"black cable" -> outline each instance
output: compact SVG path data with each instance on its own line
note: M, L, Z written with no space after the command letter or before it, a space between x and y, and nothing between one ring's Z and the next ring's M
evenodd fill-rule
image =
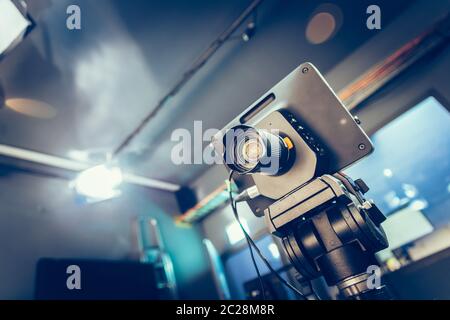
M278 278L281 283L290 289L300 297L304 300L308 300L305 295L292 285L285 280L270 264L259 249L253 240L249 235L243 226L238 215L237 208L234 203L231 186L232 184L232 180L234 172L235 171L231 170L228 180L229 184L229 196L231 204L235 218L240 226L247 240L249 247L253 246L258 255L264 263L269 270Z
M266 300L265 289L264 284L259 268L255 259L254 253L251 245L248 239L246 237L246 241L250 252L251 258L259 280L260 288L262 294L263 300ZM236 204L235 202L231 202L231 206L233 207L233 211L236 210L237 210Z

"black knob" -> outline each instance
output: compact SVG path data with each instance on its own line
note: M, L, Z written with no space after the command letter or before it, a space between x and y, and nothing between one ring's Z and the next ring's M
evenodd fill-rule
M371 220L378 226L383 222L387 219L386 218L385 216L378 208L374 203L371 203L372 205L370 209L366 211Z
M364 194L368 192L369 190L369 188L365 182L361 179L358 179L353 182L357 185L357 186L360 192Z

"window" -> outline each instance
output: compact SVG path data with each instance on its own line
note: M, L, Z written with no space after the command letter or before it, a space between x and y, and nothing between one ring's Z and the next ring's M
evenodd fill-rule
M423 213L435 228L450 224L450 114L444 106L434 97L430 96L380 129L371 137L375 147L375 152L367 158L345 171L353 178L363 178L371 189L366 196L373 199L381 210L387 215L402 212L410 213L417 212ZM420 235L426 234L425 230L419 231L412 228L401 228L397 232L403 232L407 229L416 234L415 239ZM407 234L402 236L407 238Z

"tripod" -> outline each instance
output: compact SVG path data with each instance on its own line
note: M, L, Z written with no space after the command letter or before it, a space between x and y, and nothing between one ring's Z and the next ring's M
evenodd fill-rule
M347 176L341 173L332 175L324 175L294 190L268 207L265 211L265 218L271 232L282 239L284 247L293 265L306 280L310 280L323 276L329 286L337 286L342 297L346 299L391 299L385 286L374 287L370 284L368 268L377 264L374 254L388 246L387 240L383 230L380 225L386 218L373 202L366 200L363 195L369 190L366 184L360 179L353 181Z

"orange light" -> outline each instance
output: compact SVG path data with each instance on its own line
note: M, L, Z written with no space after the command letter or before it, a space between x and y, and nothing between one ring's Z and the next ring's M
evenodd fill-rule
M320 44L325 42L332 36L334 32L336 27L336 23L335 19L333 15L327 12L320 12L313 17L308 24L306 31L306 36L309 42L313 44Z
M284 137L283 140L285 143L288 149L289 150L293 148L294 147L293 143L291 139L287 137Z
M8 98L5 102L5 106L9 109L16 112L30 117L42 119L50 119L56 117L57 110L53 107L46 103L39 101L30 99L18 98Z

